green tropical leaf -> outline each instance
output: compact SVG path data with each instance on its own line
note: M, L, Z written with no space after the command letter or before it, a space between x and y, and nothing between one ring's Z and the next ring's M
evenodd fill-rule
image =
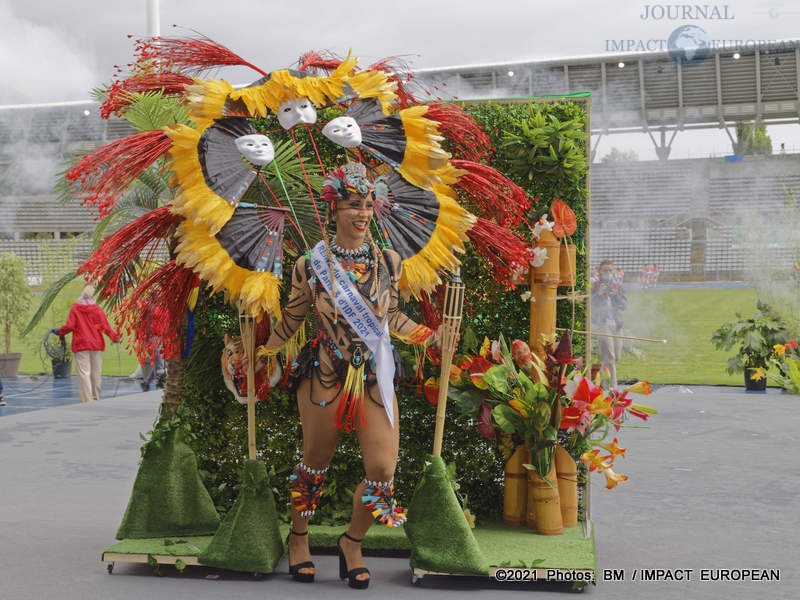
M508 433L517 433L522 431L523 427L522 417L506 404L497 404L492 411L492 418L497 427Z
M45 315L47 311L60 293L71 281L78 277L77 271L65 275L48 287L43 294L39 306L29 322L21 332L21 336L25 336L36 327Z

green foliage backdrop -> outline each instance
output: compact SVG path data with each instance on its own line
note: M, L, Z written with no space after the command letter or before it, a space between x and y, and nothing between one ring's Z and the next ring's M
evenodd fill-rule
M578 290L584 290L586 210L585 165L574 157L586 154L586 110L582 100L506 104L496 103L474 104L464 107L488 133L493 147L493 164L538 200L530 214L531 223L547 212L553 199L560 198L572 207L578 219L578 230L571 240L578 248ZM234 503L240 470L247 455L246 408L235 401L223 384L219 362L224 334L239 335L236 312L215 295L197 307L197 335L186 368L183 402L192 426L202 476L219 510L224 512ZM502 509L503 460L494 443L479 436L471 415L448 410L442 456L452 468L459 493L478 517L498 517ZM480 258L469 250L463 262L462 276L467 286L464 323L465 339L497 338L500 333L508 339L528 338L529 304L519 296L527 287L507 291L490 277ZM300 426L294 398L280 390L273 391L270 401L257 403L257 443L259 455L267 465L279 508L288 519L288 475L302 452ZM400 501L408 501L431 450L436 408L425 399L417 385L398 388L401 418L400 456L396 477ZM316 522L343 523L350 515L353 490L364 474L355 436L343 435L329 474L325 495ZM548 143L534 152L534 168L548 167L546 175L531 177L519 161L520 142L530 138ZM569 302L559 301L558 326L584 330L584 308L581 302L574 309ZM344 158L323 142L318 150L326 163L335 165ZM409 315L416 315L416 305L410 304L403 308ZM530 240L528 230L517 232ZM570 141L559 145L560 136ZM405 372L414 372L411 363ZM576 347L583 347L578 337Z

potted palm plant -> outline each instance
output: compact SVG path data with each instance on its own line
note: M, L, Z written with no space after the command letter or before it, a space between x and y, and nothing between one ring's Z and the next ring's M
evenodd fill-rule
M64 337L55 335L52 331L48 331L44 336L42 345L45 353L50 360L52 367L53 377L57 379L65 379L71 377L72 363L72 353L67 345Z
M24 273L24 260L12 253L8 252L0 254L0 324L4 341L3 352L0 356L0 377L16 377L21 359L21 353L11 353L11 339L12 331L23 324L27 316L27 312L31 302L32 294Z
M751 391L762 391L766 389L766 370L775 345L781 344L789 337L786 323L765 302L757 301L757 313L745 318L740 313L736 313L736 318L721 325L712 335L711 340L717 349L728 351L736 347L737 353L727 360L727 371L731 374L738 371L744 371L745 387Z

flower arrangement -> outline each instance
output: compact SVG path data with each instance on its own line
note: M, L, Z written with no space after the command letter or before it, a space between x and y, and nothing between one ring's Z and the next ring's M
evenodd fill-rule
M620 456L625 457L626 448L620 447L618 438L614 437L611 442L606 441L612 430L617 434L629 415L645 420L658 412L654 408L633 402L629 395L635 393L647 395L651 393L651 387L647 381L637 382L621 392L613 388L607 392L579 372L565 384L565 393L568 403L562 407L561 429L566 433L565 446L574 454L579 455L582 462L588 465L590 471L602 472L606 478L606 488L611 489L629 478L625 475L616 473L613 469L615 459ZM608 452L601 456L601 451Z
M652 391L648 382L639 382L623 390L604 390L583 374L582 360L573 356L570 336L566 332L558 343L547 343L545 360L538 359L523 340L513 340L510 350L502 337L496 341L485 340L479 352L473 356L464 356L450 376L451 389L449 396L458 407L476 415L476 426L481 436L498 440L507 447L510 435L512 448L524 442L531 450L531 463L524 466L544 478L552 467L556 444L561 443L572 456L586 464L589 470L605 473L607 489L614 488L628 477L613 470L615 459L625 455L626 449L620 446L618 437L606 441L612 432L619 433L629 415L645 420L657 412L654 408L633 402L630 394L648 394Z
M769 362L771 367L766 375L768 379L776 384L790 394L800 394L800 354L798 351L798 342L794 339L789 339L786 343L773 345L773 353L770 357Z

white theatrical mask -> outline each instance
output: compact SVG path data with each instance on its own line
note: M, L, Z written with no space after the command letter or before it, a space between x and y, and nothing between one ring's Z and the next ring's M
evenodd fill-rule
M323 135L335 143L345 148L353 148L359 146L362 141L362 136L360 127L353 117L341 116L330 121L322 130Z
M250 134L236 138L235 143L238 150L246 160L255 165L267 165L273 161L274 157L274 148L272 142L266 135L260 134Z
M281 126L286 130L300 123L312 124L316 122L317 118L317 111L313 104L306 98L295 98L280 105L277 115L278 120Z

